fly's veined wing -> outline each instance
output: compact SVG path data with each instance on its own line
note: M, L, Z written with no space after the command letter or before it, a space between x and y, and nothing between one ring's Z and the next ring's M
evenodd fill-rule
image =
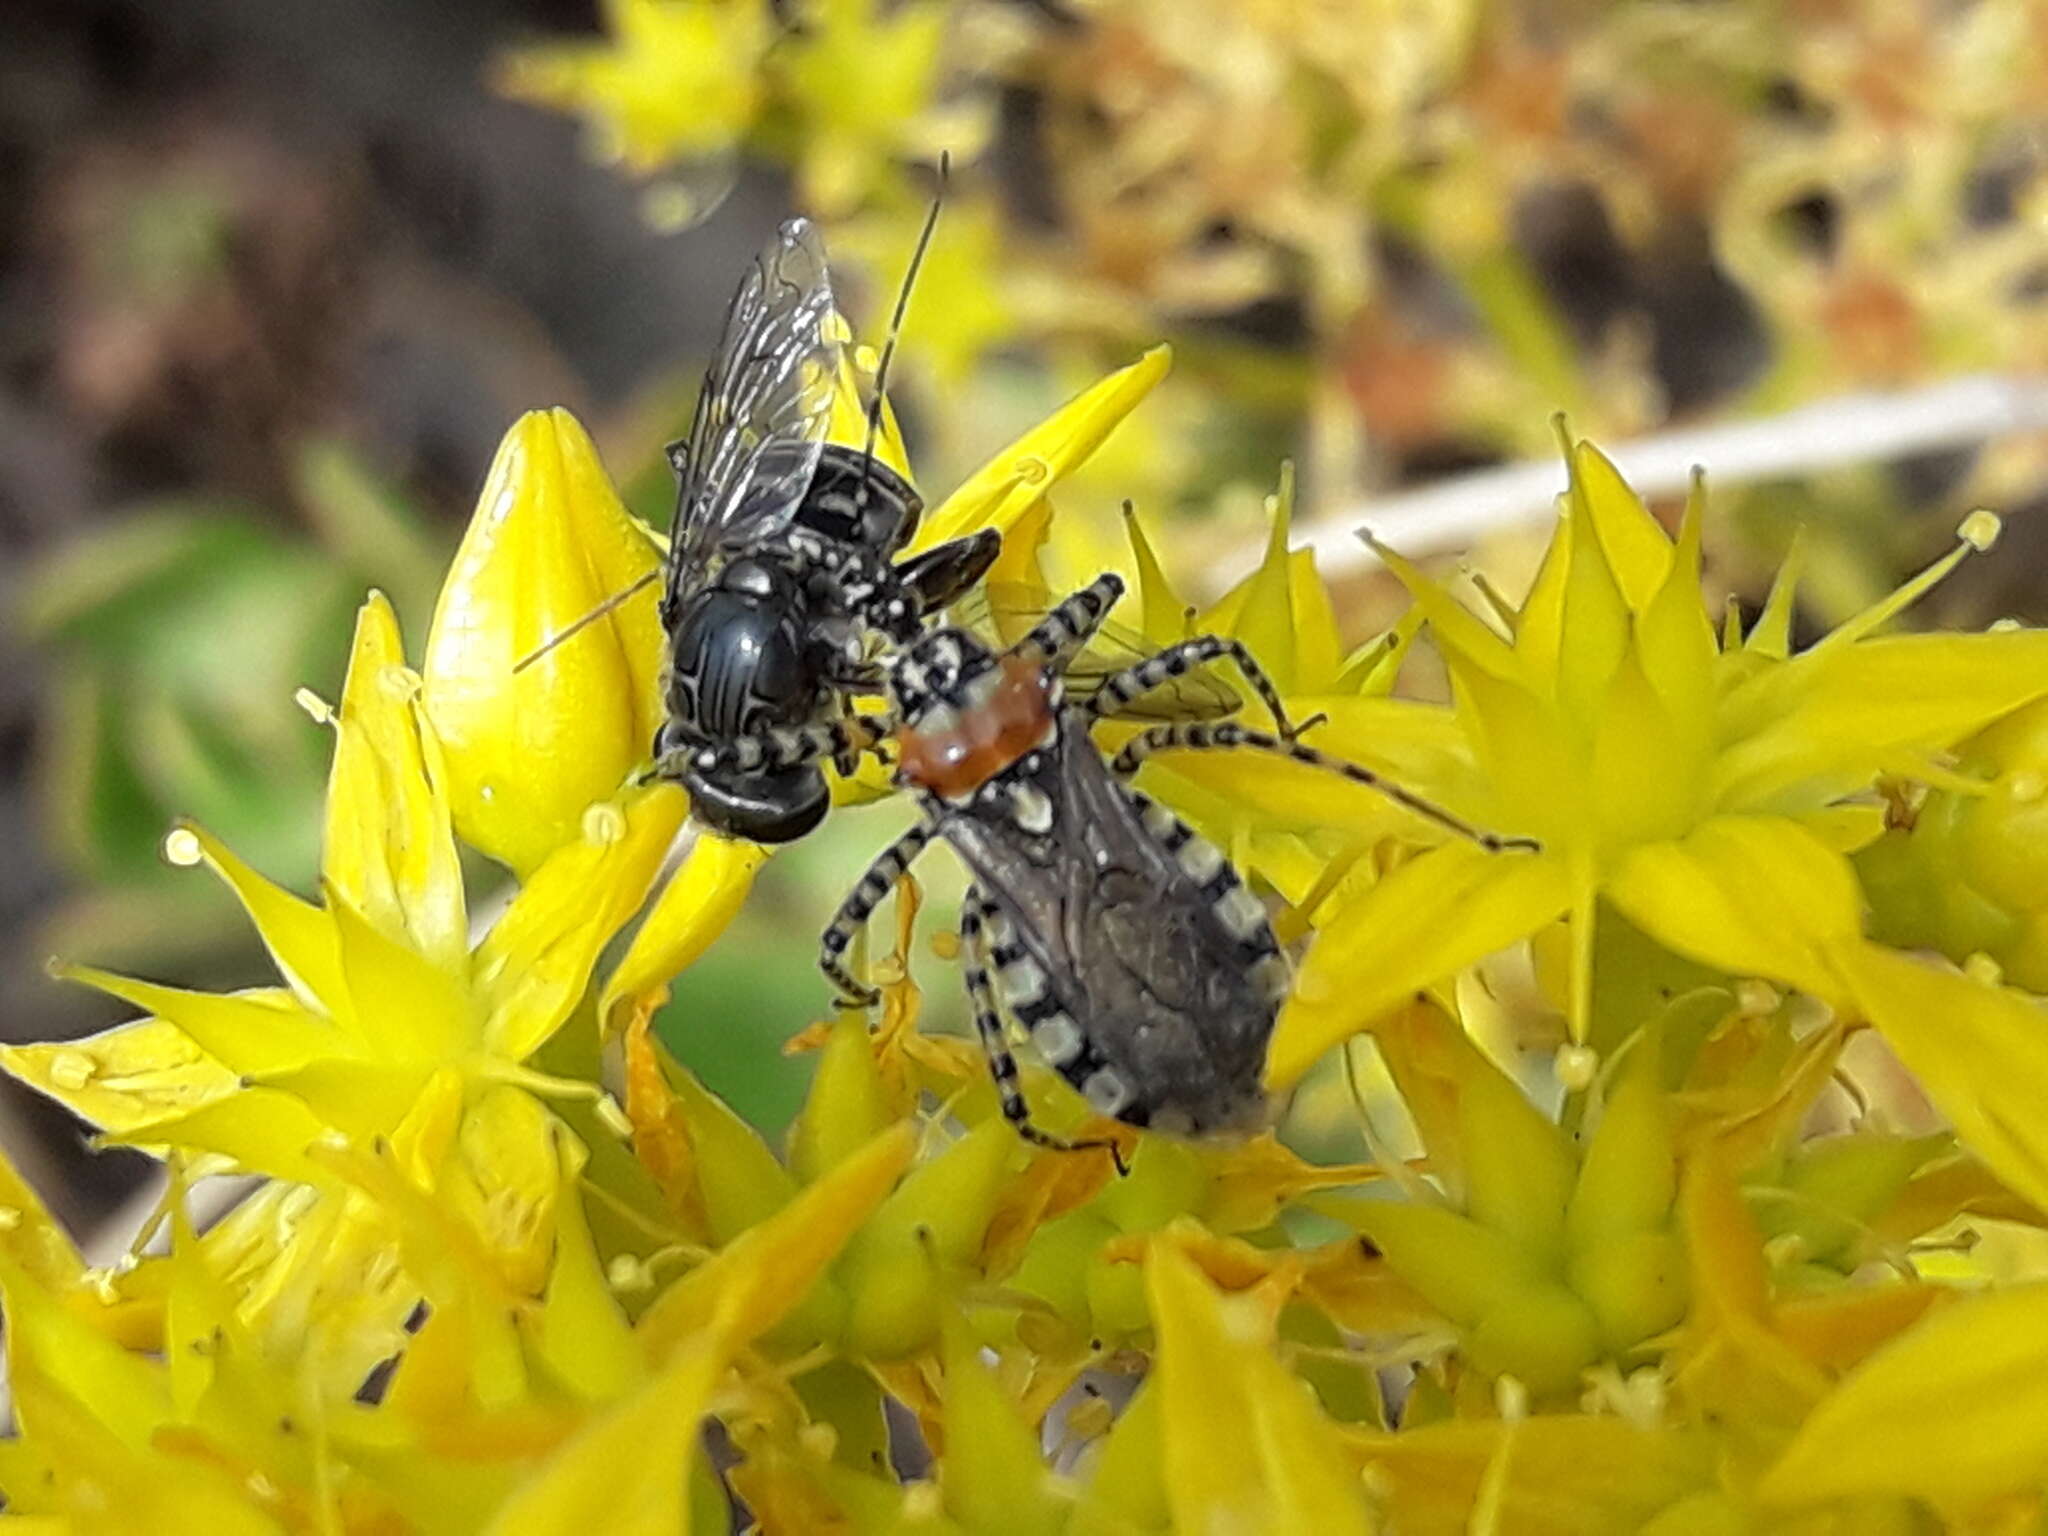
M792 521L817 468L839 375L841 346L825 252L811 222L792 218L784 224L748 269L732 301L719 345L707 370L679 468L681 480L667 591L668 601L705 580L715 551L729 540L769 536Z
M1117 712L1117 718L1162 721L1208 720L1230 715L1242 705L1240 692L1222 677L1217 663L1208 663L1142 695ZM948 610L949 621L1006 648L1019 642L1048 611L1042 595L1028 586L1006 583L987 583L965 595ZM1068 694L1084 699L1095 694L1109 677L1157 654L1163 647L1132 630L1107 620L1062 674Z

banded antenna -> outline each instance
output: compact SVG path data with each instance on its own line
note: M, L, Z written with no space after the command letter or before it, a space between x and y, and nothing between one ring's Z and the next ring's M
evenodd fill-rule
M621 590L604 599L601 603L552 636L516 663L512 670L515 675L525 670L555 648L601 618L615 610L639 591L653 583L662 573L658 566Z
M876 372L874 391L867 410L861 484L857 504L864 509L867 505L876 445L885 401L887 379L913 287L929 248L944 199L950 174L950 152L942 151L938 160L937 187L898 294Z

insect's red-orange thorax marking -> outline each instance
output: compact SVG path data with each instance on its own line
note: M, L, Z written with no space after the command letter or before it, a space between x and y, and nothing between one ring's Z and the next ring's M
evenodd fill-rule
M899 777L903 782L949 797L971 792L1043 743L1052 724L1051 677L1044 667L1017 657L1003 656L996 670L977 678L960 710L927 712L921 726L907 726L898 730ZM933 728L933 714L941 715L942 723Z

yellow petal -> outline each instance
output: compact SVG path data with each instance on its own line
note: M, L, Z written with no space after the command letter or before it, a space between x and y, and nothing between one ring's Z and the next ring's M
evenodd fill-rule
M189 837L191 850L231 887L287 983L314 1009L342 1022L348 1019L348 999L333 925L327 913L261 876L204 829L182 822L166 842L176 858L183 862L183 841Z
M1874 774L1947 748L2020 706L2048 693L2048 630L2017 630L1982 634L1945 633L1884 636L1841 649L1807 651L1783 666L1762 670L1731 691L1722 705L1723 731L1732 742L1715 767L1716 792L1720 805L1745 805L1798 794L1801 803L1818 803L1867 786Z
M362 1046L373 1059L387 1065L442 1062L466 1055L478 1042L478 1023L459 974L444 970L426 956L391 937L356 911L339 891L327 891L327 908L334 925L343 975Z
M1371 1528L1362 1485L1333 1428L1309 1395L1273 1356L1264 1325L1247 1310L1251 1303L1219 1294L1169 1241L1157 1240L1147 1254L1147 1288L1159 1339L1154 1366L1161 1403L1166 1481L1176 1529L1185 1531L1368 1532Z
M1638 927L1671 950L1732 974L1764 977L1797 986L1824 998L1839 995L1841 987L1830 957L1833 946L1860 935L1860 898L1849 863L1794 820L1762 816L1721 816L1701 824L1681 841L1646 844L1626 852L1606 887L1606 895Z
M875 1044L862 1013L843 1009L831 1023L803 1111L789 1133L790 1169L804 1182L814 1181L894 1121L878 1069Z
M1284 690L1291 689L1295 673L1296 627L1288 542L1294 498L1294 477L1291 463L1283 463L1278 491L1266 501L1270 527L1262 561L1214 610L1196 619L1197 632L1224 632L1239 638Z
M1089 457L1115 427L1163 378L1171 365L1171 349L1160 345L1085 391L992 458L926 516L910 549L915 553L987 526L1005 531L1044 497L1053 485Z
M756 875L772 851L762 846L700 833L634 936L623 958L607 979L599 1004L599 1018L608 1033L623 1027L629 1005L645 1003L662 991L670 980L692 965L724 931L745 901Z
M1763 609L1749 631L1742 648L1748 656L1783 662L1790 653L1790 633L1798 583L1804 572L1807 548L1803 530L1795 530L1793 540L1774 578Z
M804 1298L827 1267L888 1194L910 1162L916 1141L908 1124L893 1127L795 1197L779 1211L735 1239L720 1254L671 1287L643 1314L637 1332L656 1359L708 1326L741 1343L771 1328Z
M82 966L52 965L53 976L93 987L125 1001L176 1026L208 1054L235 1073L247 1075L296 1067L322 1055L355 1049L356 1042L307 1009L285 988L264 988L225 995L161 986Z
M908 1355L929 1345L938 1330L946 1293L981 1248L997 1207L1017 1145L1014 1132L1000 1118L992 1118L910 1173L859 1233L851 1238L839 1273L850 1298L846 1329L851 1348L883 1360Z
M632 1021L626 1036L626 1110L634 1128L634 1152L653 1177L670 1208L689 1230L720 1245L782 1208L795 1193L796 1185L758 1132L663 1051L653 1038L649 1021L643 1016Z
M74 1041L0 1047L0 1065L25 1084L63 1104L100 1129L116 1134L136 1131L236 1093L239 1084L234 1073L206 1053L182 1030L162 1019L143 1019Z
M1442 981L1468 965L1534 931L1562 911L1570 899L1565 861L1549 854L1491 854L1474 845L1452 841L1403 864L1324 924L1302 967L1294 993L1282 1009L1268 1055L1267 1086L1280 1091L1295 1081L1328 1049L1365 1026L1407 996Z
M1582 515L1596 533L1605 558L1629 610L1641 614L1665 582L1672 562L1672 542L1611 461L1589 442L1581 441L1570 452L1571 481L1568 496L1575 514Z
M1683 1430L1642 1430L1615 1416L1562 1415L1533 1417L1519 1422L1445 1422L1356 1437L1370 1479L1384 1491L1383 1502L1399 1529L1466 1531L1485 1477L1504 1451L1507 1458L1494 1530L1519 1536L1618 1536L1641 1529L1644 1522L1675 1499L1712 1482L1716 1444L1706 1436Z
M583 1157L565 1130L557 1129L564 1197L556 1203L552 1262L537 1326L537 1353L572 1390L594 1401L614 1399L639 1381L645 1364L631 1330L606 1280L603 1265L593 1242L576 1180Z
M425 711L445 749L455 824L463 839L524 875L579 832L585 807L611 797L634 765L646 759L659 717L658 680L664 649L652 584L516 673L518 663L605 602L658 570L654 546L625 512L585 431L567 411L531 412L516 422L501 445L437 605L423 666Z
M1671 554L1666 578L1637 616L1637 642L1643 669L1665 699L1673 718L1684 726L1700 721L1689 749L1702 752L1711 745L1710 729L1717 642L1712 622L1703 602L1701 584L1704 485L1697 477L1686 505L1679 538Z
M307 1155L329 1128L299 1100L289 1094L266 1088L244 1088L190 1110L157 1118L122 1132L109 1134L109 1140L151 1147L170 1147L222 1156L241 1170L289 1181L317 1184L331 1183L325 1171Z
M0 1151L0 1214L0 1229L0 1261L18 1266L30 1282L55 1293L70 1289L82 1279L85 1267L82 1256L64 1228L55 1220L38 1193L4 1153Z
M1776 1504L1800 1504L1847 1496L1888 1493L1973 1503L2005 1493L2037 1490L2048 1458L2048 1375L2039 1366L2048 1349L2048 1286L2036 1284L1972 1297L1931 1316L1862 1365L1814 1409L1787 1451L1759 1485L1759 1497Z
M353 651L336 723L337 739L328 788L322 877L392 940L409 944L450 975L458 973L466 955L468 939L461 874L453 837L446 770L438 743L425 721L419 701L421 679L406 667L395 614L381 593L373 593L359 613Z
M1508 643L1457 602L1442 587L1428 578L1414 563L1368 536L1366 542L1410 593L1428 623L1439 648L1453 669L1463 665L1503 679L1518 679L1527 675L1526 663Z
M618 803L593 809L577 838L558 847L531 877L476 951L471 980L485 1014L484 1044L492 1053L513 1061L524 1060L558 1029L583 995L601 950L642 904L687 810L686 797L672 785L661 784L627 793Z
M1147 639L1163 647L1183 637L1186 621L1187 605L1174 587L1141 525L1135 509L1128 509L1125 516L1125 526L1137 578L1137 593L1140 615L1139 628Z
M1058 1536L1064 1527L1070 1505L1041 1459L1038 1433L978 1357L977 1346L958 1322L947 1329L943 1420L945 1453L939 1473L947 1508L970 1530L1001 1531L1019 1536Z
M1566 1209L1577 1171L1575 1159L1558 1126L1537 1110L1515 1084L1475 1050L1464 1054L1458 1105L1458 1134L1465 1177L1467 1213L1504 1237L1551 1268L1561 1260Z
M5 1343L10 1376L17 1385L31 1373L89 1409L107 1431L128 1447L142 1448L171 1413L169 1382L158 1364L125 1349L91 1325L9 1259L0 1259L0 1287L8 1320ZM24 1415L23 1430L34 1436L40 1428Z
M1631 643L1631 611L1601 538L1575 523L1567 568L1554 683L1555 696L1569 719L1589 725L1596 721L1610 681ZM1576 475L1573 493L1566 499L1586 516Z
M486 1530L487 1536L585 1536L600 1530L616 1536L688 1536L691 1526L685 1494L688 1472L712 1390L722 1372L728 1340L716 1332L688 1340L666 1367L647 1384L602 1415L541 1465L534 1475L503 1504Z
M1148 1379L1141 1385L1117 1419L1094 1461L1088 1481L1075 1508L1072 1536L1123 1536L1130 1532L1166 1531L1172 1521L1163 1476L1162 1416L1156 1379Z
M1871 944L1844 945L1835 956L1859 1006L1969 1146L2007 1185L2043 1210L2048 1210L2048 1131L2040 1112L2048 1086L2048 1011L2030 997Z
M38 1364L16 1368L10 1372L13 1399L25 1434L50 1451L49 1465L56 1487L43 1489L44 1503L67 1510L70 1519L59 1529L80 1536L112 1536L138 1530L173 1536L284 1536L285 1526L263 1514L237 1479L221 1470L126 1441L112 1431L102 1415L104 1402L76 1399Z

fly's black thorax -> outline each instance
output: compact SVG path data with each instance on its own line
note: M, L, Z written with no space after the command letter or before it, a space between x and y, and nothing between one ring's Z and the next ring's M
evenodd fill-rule
M923 499L904 477L879 460L837 443L825 443L796 519L797 523L829 539L867 549L884 558L892 557L910 542L922 517Z

